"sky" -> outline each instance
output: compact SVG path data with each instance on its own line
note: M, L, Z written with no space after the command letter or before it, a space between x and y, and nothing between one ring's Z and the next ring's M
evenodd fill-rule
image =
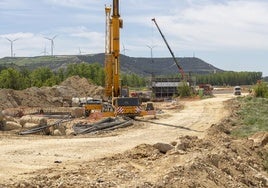
M263 72L263 76L268 76L268 0L152 0L120 0L120 14L124 24L121 33L121 53L133 57L151 57L151 48L154 57L171 57L169 52L155 25L150 19L155 18L176 57L197 57L220 69L234 71L258 71ZM13 55L17 57L31 57L51 54L51 41L45 38L54 38L54 55L70 55L103 53L105 48L105 16L104 7L112 4L112 0L0 0L0 57L11 56L11 42L6 39L13 40Z

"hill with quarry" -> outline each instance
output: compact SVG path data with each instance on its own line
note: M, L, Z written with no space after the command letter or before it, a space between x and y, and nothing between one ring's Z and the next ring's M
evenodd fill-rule
M83 55L74 55L48 56L26 57L6 57L0 59L0 67L16 67L20 69L25 68L32 70L42 66L48 67L55 71L61 68L67 68L68 64L85 62L86 63L97 63L104 64L104 53L99 54ZM172 58L156 58L132 57L121 55L120 59L121 63L121 71L124 73L135 73L139 75L147 76L153 74L157 76L160 75L172 75L179 73L178 69ZM205 74L215 72L222 72L223 70L219 69L208 63L198 58L194 57L185 57L181 58L176 58L186 73L192 73Z

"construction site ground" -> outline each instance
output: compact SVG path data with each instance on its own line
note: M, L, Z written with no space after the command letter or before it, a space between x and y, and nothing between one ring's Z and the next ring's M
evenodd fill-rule
M233 94L224 92L208 99L191 99L159 103L157 105L159 112L156 119L151 116L141 118L129 127L97 134L84 135L54 136L34 135L22 136L16 135L14 131L0 132L0 151L1 155L0 166L0 187L264 187L268 186L268 179L263 167L263 159L260 154L267 149L266 145L256 147L251 139L235 139L228 133L235 122L235 110L239 105L232 101ZM159 143L173 147L165 152L157 147Z

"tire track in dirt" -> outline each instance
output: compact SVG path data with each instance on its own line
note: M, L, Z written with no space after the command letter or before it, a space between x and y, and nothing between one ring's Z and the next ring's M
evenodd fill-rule
M101 137L96 136L92 137L81 137L63 138L59 137L48 138L43 136L31 137L5 137L0 139L0 149L1 157L0 166L1 170L0 175L0 181L13 181L26 177L26 173L41 169L49 168L55 166L54 161L62 161L68 169L68 165L80 164L87 161L123 152L136 146L144 143L149 144L153 144L157 142L164 142L168 143L175 140L183 135L194 135L203 138L205 130L209 128L213 124L218 123L222 119L228 115L228 111L224 107L224 102L233 96L224 94L226 95L218 95L214 98L202 100L182 102L186 107L180 111L166 111L164 114L168 116L153 121L153 123L144 123L141 127L137 126L120 132L115 132L113 136Z

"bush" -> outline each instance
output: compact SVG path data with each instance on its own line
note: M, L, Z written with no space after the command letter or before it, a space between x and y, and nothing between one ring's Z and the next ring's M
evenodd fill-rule
M180 97L187 97L192 95L191 88L186 81L185 83L184 81L183 85L178 87L178 92Z
M255 95L257 97L268 98L268 88L267 83L263 82L261 82L257 83L254 87Z

